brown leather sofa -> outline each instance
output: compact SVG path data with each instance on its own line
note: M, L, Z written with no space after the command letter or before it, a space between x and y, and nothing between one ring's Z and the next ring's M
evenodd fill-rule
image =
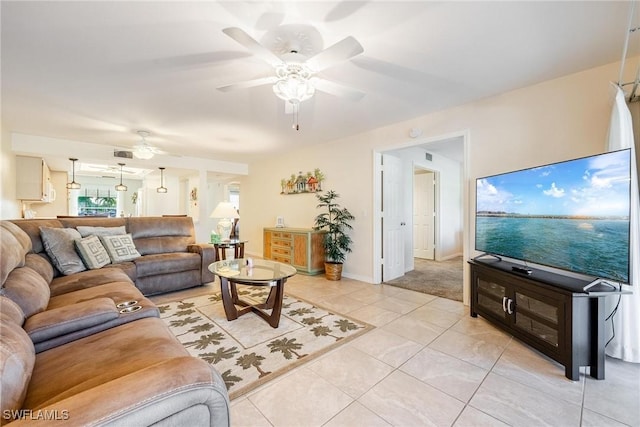
M51 286L53 295L58 294L60 288L64 291L91 284L94 276L109 273L102 270L115 267L124 271L144 295L154 295L191 287L214 281L214 276L207 268L209 264L215 261L215 250L211 244L196 244L193 220L189 217L132 217L128 218L71 218L11 220L27 233L32 243L32 252L50 261L43 244L39 227L74 228L81 226L104 227L125 226L127 233L131 234L136 248L142 256L132 261L108 265L98 270L86 271L68 276L62 276L54 269L54 280ZM96 280L103 281L99 276Z
M0 426L58 422L66 425L229 425L229 402L225 384L218 372L206 362L190 356L158 316L158 310L134 284L130 274L139 279L149 293L156 293L167 288L166 280L154 277L166 273L169 277L184 278L188 282L175 284L176 289L194 285L192 268L182 275L159 268L161 274L140 273L135 261L125 268L102 268L54 278L54 269L43 252L40 239L33 231L36 223L54 225L59 220L0 221ZM148 256L161 264L165 253L150 248L155 241L166 250L177 250L179 240L186 247L192 244L193 233L186 235L184 222L173 231L168 228L176 218L146 220L129 218L91 225L108 226L121 220L139 240L142 258ZM210 249L204 244L200 251L178 253L200 255ZM126 306L141 307L131 312L126 311ZM203 280L199 274L197 285Z

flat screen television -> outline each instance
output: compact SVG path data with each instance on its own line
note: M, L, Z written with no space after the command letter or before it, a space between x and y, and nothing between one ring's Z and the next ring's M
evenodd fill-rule
M576 273L594 278L629 284L630 196L631 157L627 149L480 178L476 182L476 210L475 249L486 254L504 257Z

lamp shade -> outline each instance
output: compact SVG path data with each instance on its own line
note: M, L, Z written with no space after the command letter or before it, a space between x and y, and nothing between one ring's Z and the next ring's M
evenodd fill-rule
M229 202L220 202L213 211L210 216L212 218L216 218L220 219L225 218L232 219L239 218L239 215L235 207Z
M210 216L212 218L219 218L220 220L217 226L218 233L222 241L228 241L230 238L231 231L233 224L232 220L240 217L235 207L229 202L220 202L213 211Z
M123 166L126 164L122 163L118 163L118 164L120 167L120 184L116 185L115 188L116 191L126 191L128 190L127 186L123 184L122 180Z
M76 190L74 189L79 189L81 188L81 184L76 182L75 179L75 162L79 159L75 158L69 158L69 159L72 163L72 181L67 183L66 186L67 189Z
M167 193L168 191L168 190L164 185L163 173L165 169L165 167L159 167L159 169L161 173L161 186L157 188L157 192L160 193Z

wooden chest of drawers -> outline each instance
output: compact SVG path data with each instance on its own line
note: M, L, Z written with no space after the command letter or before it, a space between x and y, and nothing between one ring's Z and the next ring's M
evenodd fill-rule
M299 273L314 275L324 272L324 248L323 244L324 232L311 229L295 228L265 228L263 239L264 244L263 251L263 258L290 264L296 268Z

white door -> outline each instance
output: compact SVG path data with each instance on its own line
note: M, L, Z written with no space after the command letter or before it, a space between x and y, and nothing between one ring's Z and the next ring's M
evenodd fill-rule
M387 281L404 275L404 224L402 216L403 206L402 167L402 160L396 157L383 154L382 181L382 187L383 195L382 199L383 237L382 243L383 247L384 267L383 280Z
M414 175L413 210L414 257L433 260L435 252L435 229L434 225L435 221L435 209L434 172L423 170L418 170Z

